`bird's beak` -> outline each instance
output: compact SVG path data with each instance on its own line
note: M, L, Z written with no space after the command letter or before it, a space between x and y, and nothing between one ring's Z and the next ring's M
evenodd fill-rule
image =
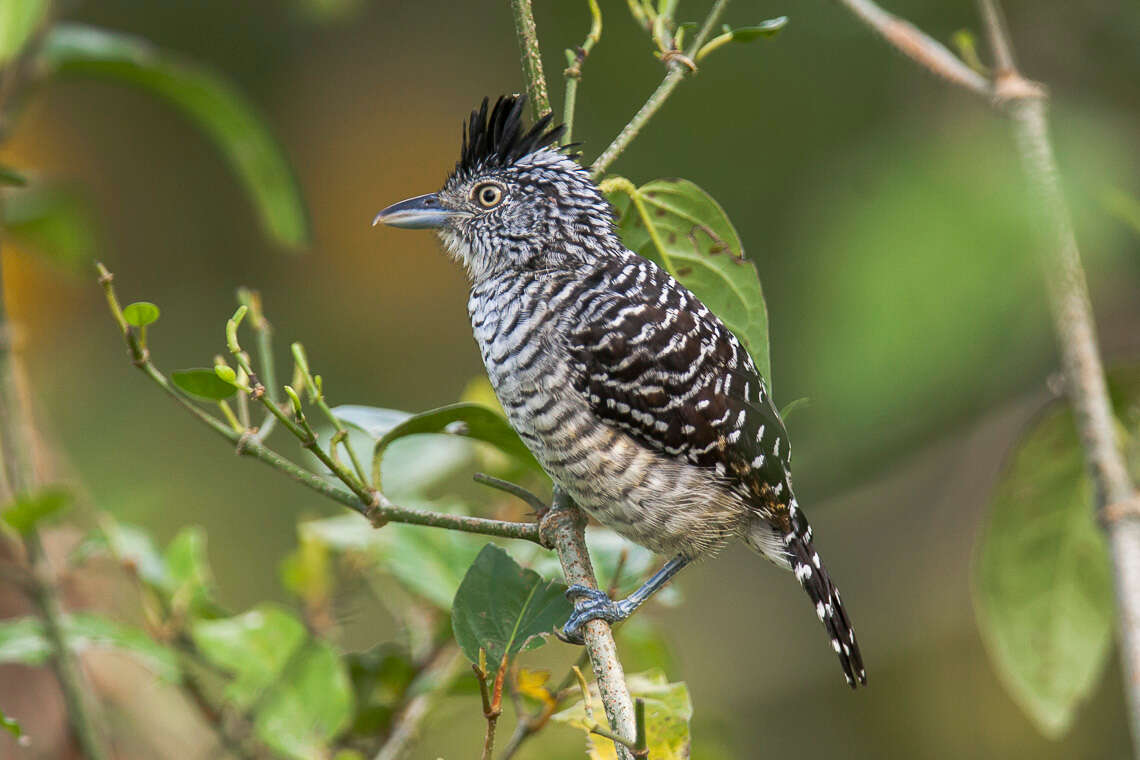
M456 216L459 212L443 207L437 194L433 193L410 198L392 205L379 212L373 220L373 226L381 222L391 226L410 229L429 229L441 227L449 218Z

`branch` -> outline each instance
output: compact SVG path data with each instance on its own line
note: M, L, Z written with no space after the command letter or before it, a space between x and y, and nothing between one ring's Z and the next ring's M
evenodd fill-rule
M997 0L977 0L997 67L991 84L913 26L886 13L869 0L839 0L899 50L927 68L970 91L990 97L992 103L1009 115L1022 163L1038 202L1049 242L1042 250L1048 299L1060 351L1066 387L1088 467L1095 484L1098 510L1117 519L1107 520L1121 631L1121 652L1134 746L1140 746L1140 510L1131 507L1138 499L1121 451L1097 340L1088 287L1070 215L1060 184L1055 157L1048 133L1045 88L1025 78L1017 69L1012 45Z
M537 524L513 522L435 512L397 506L378 493L363 496L344 489L287 459L258 441L254 435L237 431L224 422L208 414L178 389L150 361L149 352L141 346L134 331L125 321L112 283L114 276L99 263L99 280L104 289L112 314L120 326L134 365L192 415L216 433L231 442L238 454L252 457L276 469L309 488L360 513L378 526L388 522L407 523L500 537L527 540L543 545Z
M30 571L27 590L40 618L51 650L51 662L61 689L71 729L80 748L88 760L101 760L107 756L87 702L88 688L75 653L70 646L63 629L63 612L52 573L38 533L33 527L23 538ZM36 485L35 438L24 381L14 350L11 327L4 308L3 282L0 278L0 455L2 459L6 501L29 491Z
M609 624L602 620L592 620L585 625L584 640L611 729L617 736L632 737L636 736L636 724L633 704L625 681L624 670L617 654L615 642ZM553 505L541 521L542 533L557 552L567 585L579 584L592 588L598 587L584 538L585 518L561 489L556 489ZM632 756L627 748L616 743L619 760L631 760Z
M591 26L584 43L574 51L566 50L568 57L573 53L573 60L564 72L566 80L563 107L563 123L565 127L563 138L563 144L569 144L572 140L572 134L576 105L576 98L578 86L582 75L581 70L582 65L595 44L599 41L602 31L602 16L597 0L587 0L591 17Z
M994 0L979 0L997 63L996 91L1007 102L1022 163L1035 192L1052 242L1045 248L1045 269L1050 307L1061 352L1066 387L1088 465L1096 487L1099 509L1129 503L1137 497L1120 446L1097 340L1088 287L1069 211L1061 188L1046 119L1046 101L1039 86L1024 79L1017 69L1001 12ZM1130 710L1130 724L1134 745L1140 745L1140 521L1134 511L1128 517L1108 524L1121 632L1121 655Z
M511 0L513 15L520 48L521 61L526 82L526 87L533 119L537 119L551 111L535 24L530 0Z
M728 0L716 0L703 24L684 55L666 56L669 71L661 83L643 106L595 161L591 167L591 176L596 181L637 136L648 121L661 107L684 77L687 71L694 70L692 61L705 42L727 6Z
M949 82L986 98L993 98L993 87L986 78L968 66L944 46L910 23L886 11L871 0L838 0L851 12L897 50L931 72Z

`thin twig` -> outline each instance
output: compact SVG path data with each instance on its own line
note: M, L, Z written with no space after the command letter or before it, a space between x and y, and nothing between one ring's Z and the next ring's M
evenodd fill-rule
M362 484L369 484L368 477L348 437L348 432L343 423L330 409L324 396L323 385L318 377L314 376L311 372L306 352L300 343L294 342L291 348L297 368L301 373L308 390L309 401L319 409L336 431L336 435L330 445L330 454L335 457L336 442L338 439L349 456L357 477Z
M511 0L515 26L520 48L520 52L532 118L537 119L551 111L546 82L531 4L531 0Z
M866 25L879 34L891 45L918 64L945 80L984 97L991 98L993 94L993 86L985 77L965 64L947 48L908 22L886 11L871 0L838 0Z
M286 459L248 434L240 434L218 419L205 412L170 382L168 378L155 367L131 330L122 319L121 309L114 291L110 273L100 264L100 278L113 316L124 329L123 335L134 365L187 411L216 433L230 441L240 455L256 458L313 490L358 512L377 524L388 522L407 523L500 537L527 540L543 545L538 524L511 522L407 508L394 505L379 493L378 503L339 487L320 476Z
M270 401L276 405L281 403L281 392L276 379L276 369L272 347L273 328L264 315L260 292L241 287L238 292L238 301L249 308L251 325L256 337L257 357L263 383ZM267 412L257 432L258 439L264 441L272 432L276 423L276 417Z
M473 480L478 483L504 492L514 496L525 502L535 510L535 514L540 515L546 511L549 506L535 494L522 486L479 472L473 475Z
M989 97L992 103L1010 116L1022 163L1040 205L1042 227L1049 235L1043 258L1049 304L1060 349L1065 382L1087 464L1095 484L1097 508L1103 510L1135 500L1137 494L1121 453L1100 354L1087 284L1069 211L1060 185L1055 157L1048 133L1045 88L1023 77L1016 67L1013 47L997 0L979 0L979 8L996 63L995 80L991 83L914 27L886 13L870 0L839 0L905 55L968 90ZM1130 726L1135 750L1140 750L1140 516L1128 512L1108 525L1121 633L1121 658L1130 710Z
M606 621L594 619L585 624L583 637L611 729L619 736L634 737L636 728L633 705L625 680L623 667L617 654L616 645L609 625ZM561 489L556 489L554 503L541 522L544 535L557 551L567 583L597 588L597 583L584 538L585 519ZM619 744L617 748L619 760L631 760L629 750Z
M979 6L991 51L994 56L998 78L1005 72L1012 73L1016 72L1016 66L1011 43L1007 30L1003 12L996 2L979 2Z
M683 57L673 57L668 60L668 71L663 80L647 101L607 148L598 157L591 167L591 175L596 180L602 176L609 167L637 136L647 123L669 97L690 69L685 63L692 60L705 42L727 6L728 0L716 0L700 29Z
M563 139L564 144L571 143L576 106L577 89L582 75L582 65L595 44L599 41L602 31L602 16L597 0L587 0L591 17L591 26L584 43L573 52L573 61L564 72L566 80L563 107L563 121L565 128Z

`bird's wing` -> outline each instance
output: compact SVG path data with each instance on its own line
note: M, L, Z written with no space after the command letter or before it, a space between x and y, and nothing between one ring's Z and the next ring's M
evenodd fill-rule
M765 484L775 488L786 487L790 456L787 434L752 359L734 335L695 296L652 263L635 256L636 261L626 260L603 300L582 315L582 321L570 331L568 344L573 370L573 383L599 417L656 451L701 466L709 467L758 491Z

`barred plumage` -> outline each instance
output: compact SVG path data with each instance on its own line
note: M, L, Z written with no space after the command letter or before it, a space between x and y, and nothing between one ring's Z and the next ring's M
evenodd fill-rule
M687 289L653 263L624 248L613 229L613 210L581 166L551 146L561 132L545 117L527 132L521 124L522 98L501 98L489 113L486 100L465 126L462 157L441 192L405 201L381 212L377 219L400 226L437 228L448 250L467 267L472 284L467 308L489 378L512 424L554 481L586 511L629 539L660 553L679 555L655 582L660 585L688 560L715 551L731 538L740 537L776 564L792 571L811 599L852 686L867 681L854 633L837 591L814 548L811 529L792 492L788 435L752 360L731 331ZM593 597L582 605L582 615L620 619L650 594L653 588L626 607Z

